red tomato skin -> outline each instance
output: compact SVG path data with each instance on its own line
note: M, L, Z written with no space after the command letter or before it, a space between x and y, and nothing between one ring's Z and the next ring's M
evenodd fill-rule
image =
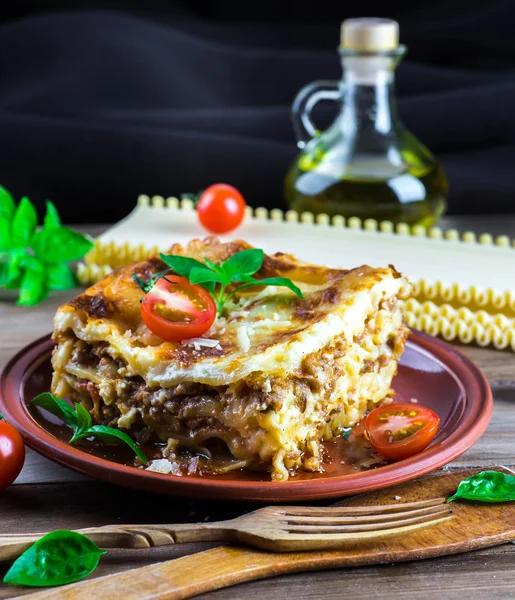
M178 342L182 340L201 336L210 328L216 317L216 306L214 300L207 290L198 285L193 285L185 278L174 275L167 275L167 280L161 278L152 289L145 296L141 305L141 316L147 327L157 336L167 341ZM191 323L183 322L170 322L155 312L155 306L158 300L163 300L162 292L166 293L177 289L182 288L201 301L207 310L191 312L193 319ZM178 285L175 289L173 284Z
M13 483L21 471L25 460L25 449L23 441L17 430L5 421L0 420L0 490L3 490Z
M208 230L213 233L220 234L227 233L238 227L242 222L244 218L246 210L246 203L243 197L237 189L227 184L220 183L208 187L201 195L197 205L197 212L200 223Z
M392 403L383 405L371 411L365 419L365 429L370 442L375 450L382 456L390 460L396 461L411 457L425 449L435 437L439 425L440 419L434 411L416 404L406 403ZM382 414L403 411L416 411L419 416L411 418L412 421L421 420L425 424L417 432L399 441L389 442L384 439L385 425L378 426L378 419ZM409 419L405 417L397 417L401 419L406 419L409 424Z

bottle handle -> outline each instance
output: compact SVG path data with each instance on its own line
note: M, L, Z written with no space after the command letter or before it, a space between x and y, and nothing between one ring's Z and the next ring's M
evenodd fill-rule
M317 130L311 119L311 112L316 104L322 100L327 100L338 101L341 97L338 81L320 80L311 83L302 88L297 95L294 100L291 111L294 132L297 140L297 145L301 150L316 135Z

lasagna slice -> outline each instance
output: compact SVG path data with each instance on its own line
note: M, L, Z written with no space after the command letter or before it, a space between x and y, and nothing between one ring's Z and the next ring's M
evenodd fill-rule
M242 291L225 306L224 313L203 337L176 343L157 338L142 322L140 311L141 289L132 281L133 272L146 280L167 267L157 256L115 271L58 310L55 319L52 393L86 406L95 422L126 430L137 439L158 442L166 449L203 448L208 458L222 448L249 470L269 470L274 481L284 480L299 470L323 471L323 441L329 441L360 421L377 404L392 396L391 384L407 334L398 301L409 293L409 284L393 267L376 269L365 265L351 270L332 269L300 262L289 254L267 255L255 278L288 277L304 291L302 300L284 287L253 287ZM219 263L250 246L241 240L223 244L215 238L191 241L186 247L174 244L169 253Z

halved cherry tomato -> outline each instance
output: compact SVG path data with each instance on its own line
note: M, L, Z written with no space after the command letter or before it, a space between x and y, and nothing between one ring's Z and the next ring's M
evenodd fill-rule
M244 198L234 187L226 184L214 184L206 189L201 195L197 204L197 211L198 217L202 225L211 232L220 234L230 232L241 224L245 215L246 205Z
M430 409L411 403L391 403L379 407L371 411L365 419L365 430L374 449L383 457L393 460L402 460L420 452L428 446L435 436L440 422L439 416Z
M9 424L3 420L0 420L0 491L9 486L17 477L21 471L25 458L25 450L23 441L18 431Z
M141 312L143 320L149 329L158 336L167 341L177 341L200 336L210 328L216 317L216 307L213 299L209 292L199 285L193 285L185 278L174 275L167 275L166 278L159 279L155 285L145 296L141 305Z

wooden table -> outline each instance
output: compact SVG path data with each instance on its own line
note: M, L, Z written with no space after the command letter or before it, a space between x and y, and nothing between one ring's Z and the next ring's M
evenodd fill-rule
M0 532L5 533L66 529L117 523L158 523L220 519L238 515L249 506L209 501L198 501L154 495L120 488L85 477L59 466L29 450L24 469L15 484L0 494ZM497 548L433 560L384 566L336 570L327 572L297 574L245 584L199 596L208 600L222 599L271 598L278 600L289 598L304 599L374 598L437 598L477 600L515 598L515 545L509 544ZM461 349L483 369L494 388L495 404L493 419L486 433L476 445L448 467L515 464L515 353L470 347ZM74 295L73 291L54 295L42 305L29 309L16 307L10 295L0 292L0 369L14 353L34 339L50 331L52 317L56 307ZM216 544L187 544L151 550L112 551L103 559L94 575L102 575L181 556L211 547ZM513 235L515 217L497 218L446 219L441 226ZM0 599L32 591L0 585ZM96 227L88 229L95 233L101 229Z

